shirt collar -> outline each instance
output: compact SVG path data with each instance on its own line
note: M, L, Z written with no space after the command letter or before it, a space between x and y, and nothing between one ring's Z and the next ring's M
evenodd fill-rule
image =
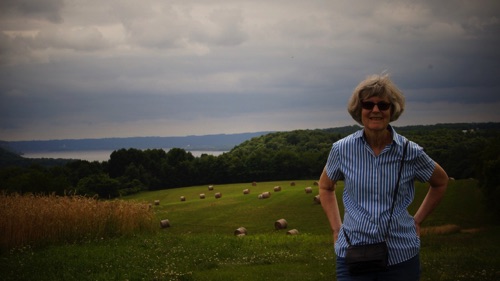
M390 124L389 124L387 129L391 131L392 136L393 140L393 143L395 143L400 146L404 145L401 137ZM363 129L361 129L354 133L354 138L359 139L364 142L366 142L366 141L363 134Z

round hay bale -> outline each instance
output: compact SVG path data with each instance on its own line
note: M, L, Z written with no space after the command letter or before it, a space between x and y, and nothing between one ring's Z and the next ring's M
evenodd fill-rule
M205 195L206 194L202 193L199 195L200 199L205 199Z
M248 189L244 189L243 191L243 195L244 193L245 195L250 193L250 190Z
M270 198L271 194L270 192L263 192L262 194L262 198L265 199Z
M298 235L299 233L300 232L296 229L292 229L286 232L288 233L285 234L290 235Z
M256 186L258 184L255 182L256 181L252 182L252 186Z
M275 229L278 230L287 228L287 221L284 219L280 219L276 221L274 225L275 225Z
M186 200L185 196L181 196L180 199L180 201L186 201Z
M274 188L274 192L278 192L281 191L281 186L275 186Z
M305 189L305 193L312 193L312 188L310 187L306 187Z
M215 190L214 189L214 187L215 186L212 185L208 186L208 190L211 191Z
M244 227L240 227L234 231L234 235L237 236L242 236L247 235L247 229Z
M218 199L222 197L222 194L220 192L216 192L218 193L215 193L215 198Z
M154 205L159 205L160 204L160 200L154 200Z
M160 224L161 228L165 228L170 227L170 223L168 219L164 219L160 221Z
M293 182L290 182L290 186L295 186L295 182L291 181Z
M318 181L316 181L312 184L315 186L318 186L318 184L319 186Z
M320 197L319 195L316 195L313 199L315 203L320 204L321 204Z

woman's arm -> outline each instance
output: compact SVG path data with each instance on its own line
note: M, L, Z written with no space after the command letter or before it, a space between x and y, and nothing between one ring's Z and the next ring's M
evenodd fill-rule
M339 209L337 199L335 193L336 182L331 180L327 175L326 170L323 170L319 182L319 193L321 205L327 217L332 230L333 234L334 243L336 243L342 222L341 221Z
M440 202L444 195L447 188L448 182L448 176L444 170L437 162L432 175L429 181L430 186L426 196L423 201L415 215L414 218L417 230L417 235L421 236L420 235L420 227L422 223L427 217L436 207Z

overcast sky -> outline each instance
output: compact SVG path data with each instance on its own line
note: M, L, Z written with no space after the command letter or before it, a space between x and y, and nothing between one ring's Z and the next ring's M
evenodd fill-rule
M500 121L500 1L465 0L413 1L332 0L328 1L274 0L2 0L0 7L0 141L146 136L175 136L264 131L327 128L356 124L346 110L346 103L354 87L369 74L387 72L406 95L406 111L394 125Z

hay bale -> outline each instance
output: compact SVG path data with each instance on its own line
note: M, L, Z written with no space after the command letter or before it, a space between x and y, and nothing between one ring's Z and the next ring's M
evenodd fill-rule
M314 200L315 203L320 204L321 204L320 197L319 195L316 195L313 200Z
M264 192L261 194L262 198L260 199L265 199L270 198L271 194L270 192Z
M244 196L245 195L250 193L250 190L248 189L244 189L243 192Z
M208 186L208 190L211 191L215 190L214 189L214 187L215 186L212 185Z
M281 186L275 186L274 188L274 192L278 192L281 191Z
M288 233L285 234L290 235L298 235L299 233L300 232L296 229L292 229L286 232Z
M205 199L205 195L206 194L202 193L199 195L200 199Z
M216 194L215 192L215 198L218 199L222 197L222 196L221 192L217 192Z
M154 200L154 205L159 205L160 204L160 200Z
M180 199L180 201L186 201L186 200L185 196L181 196Z
M160 221L160 227L163 228L167 228L171 226L169 221L168 219L164 219Z
M290 186L295 186L295 182L291 181L293 182L290 182Z
M274 225L275 225L275 229L278 230L287 228L287 221L284 219L280 219L276 221Z
M258 195L259 200L260 199L265 199L270 198L271 194L270 192L264 192Z
M312 188L310 187L306 187L305 189L305 193L308 193L306 194L311 193L312 193Z
M252 186L256 186L258 184L255 182L256 181L252 182Z
M318 186L319 185L318 181L316 181L312 184L315 186Z
M234 231L234 235L237 236L242 236L247 235L247 229L244 227L240 227Z

